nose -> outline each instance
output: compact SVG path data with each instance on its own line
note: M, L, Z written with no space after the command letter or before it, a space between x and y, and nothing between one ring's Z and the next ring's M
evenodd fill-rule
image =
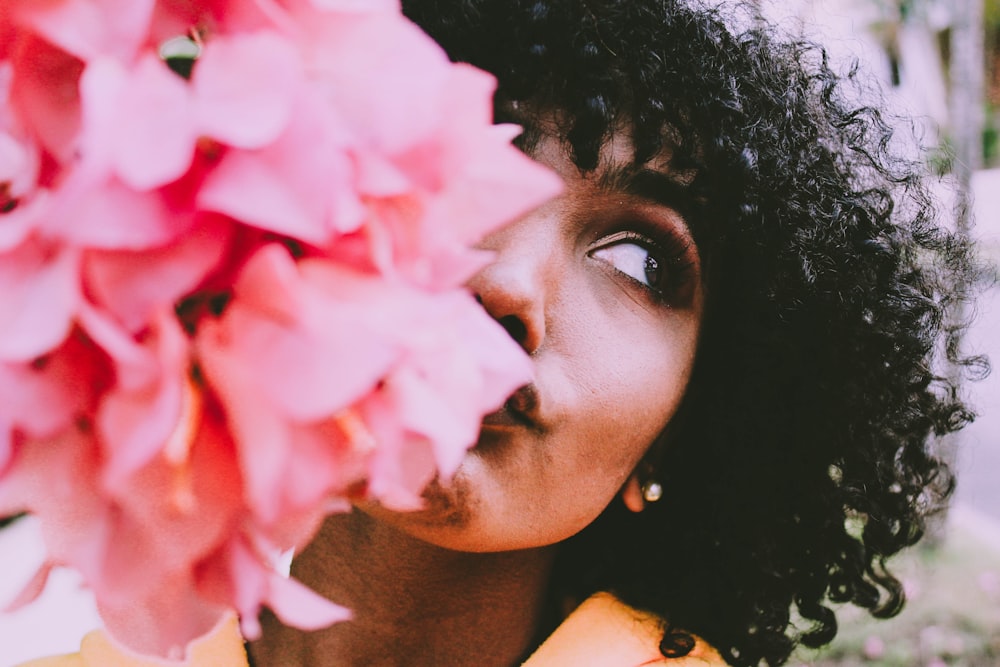
M495 261L483 269L470 280L468 285L484 308L528 354L534 354L542 346L546 331L546 302L552 288L551 280L554 275L554 247L544 228L544 221L535 216L529 216L487 236L479 247L496 252Z

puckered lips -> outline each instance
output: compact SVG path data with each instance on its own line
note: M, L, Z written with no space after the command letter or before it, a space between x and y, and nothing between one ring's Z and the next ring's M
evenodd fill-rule
M507 400L501 408L485 416L481 422L484 429L526 428L533 431L542 431L542 425L540 415L540 405L539 392L534 384L528 384L517 389Z

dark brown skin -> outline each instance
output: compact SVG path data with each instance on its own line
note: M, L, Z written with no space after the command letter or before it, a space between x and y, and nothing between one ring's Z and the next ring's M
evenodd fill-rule
M636 469L675 413L686 388L694 360L703 307L699 257L684 219L666 202L648 198L644 189L613 175L632 151L621 133L604 149L598 172L581 176L554 140L542 141L534 157L557 170L567 183L564 195L483 240L482 247L497 252L497 260L469 283L492 316L506 325L534 360L535 381L484 422L481 437L452 480L436 482L428 492L426 510L398 513L371 502L359 503L352 514L331 516L314 542L294 561L292 574L322 594L354 610L355 620L310 634L288 629L272 619L265 622L264 638L251 649L259 665L271 667L354 665L512 665L531 647L538 625L555 545L589 524L617 496L636 512L643 508ZM662 160L646 165L662 173Z
M552 548L481 554L469 554L443 549L414 538L360 512L326 521L321 533L295 561L292 572L313 584L318 592L351 608L356 619L311 634L285 627L270 615L264 622L264 639L252 647L257 665L272 667L344 665L407 665L433 667L444 665L512 666L531 645L541 609Z

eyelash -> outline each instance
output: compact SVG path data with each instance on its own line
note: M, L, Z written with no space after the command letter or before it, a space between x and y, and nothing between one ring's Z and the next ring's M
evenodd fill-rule
M632 243L643 248L656 259L662 271L661 284L658 288L647 285L628 274L612 266L614 270L628 280L640 287L657 302L668 305L676 303L690 284L694 274L695 264L691 256L691 242L659 228L649 234L634 230L627 230L614 233L604 237L596 247L588 252L592 256L597 251L624 243Z

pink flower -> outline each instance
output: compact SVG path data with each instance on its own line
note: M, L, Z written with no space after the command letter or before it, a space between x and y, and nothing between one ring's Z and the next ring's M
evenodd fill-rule
M346 618L349 612L275 572L274 553L307 544L327 515L366 495L398 509L418 508L427 482L452 476L477 438L481 418L531 377L531 364L520 349L461 286L489 257L473 248L485 234L557 192L560 181L509 145L515 128L491 125L492 77L450 61L436 44L401 16L397 0L13 0L0 5L0 322L0 513L31 511L41 522L49 558L18 602L38 594L53 566L72 566L83 574L113 635L144 652L173 657L235 607L248 638L260 633L255 616L266 605L286 622L308 630ZM197 57L189 77L178 75L158 53L164 40L190 39Z
M237 284L233 301L219 323L207 323L199 333L199 355L208 381L221 397L238 444L252 509L265 525L287 512L297 513L334 492L343 495L369 471L371 492L398 506L416 507L419 492L437 471L448 477L477 437L480 416L498 407L513 390L530 379L530 366L520 349L466 293L432 294L315 258L295 263L282 247L271 245L252 259ZM405 473L392 466L396 460L407 460Z

